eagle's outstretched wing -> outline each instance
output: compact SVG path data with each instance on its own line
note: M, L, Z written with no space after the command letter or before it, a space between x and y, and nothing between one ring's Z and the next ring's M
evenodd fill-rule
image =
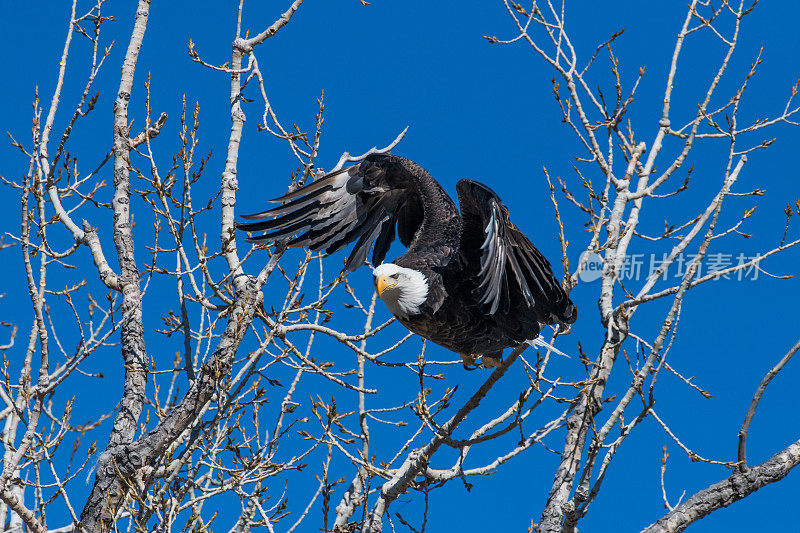
M500 314L524 321L527 319L549 324L571 324L577 319L577 310L553 274L550 264L523 233L510 221L507 208L501 203L500 199L489 187L471 180L459 180L457 188L463 222L460 249L465 263L476 278L477 286L474 293L482 312L492 315Z
M372 261L376 265L382 262L395 236L395 225L401 242L406 246L410 245L422 222L424 213L418 178L409 168L407 160L387 154L370 155L360 164L330 173L307 185L272 201L283 205L266 211L241 217L255 222L237 224L237 228L248 232L263 231L267 233L249 238L254 242L287 239L290 246L303 246L332 253L358 239L346 262L347 270L352 271L361 266L374 242Z

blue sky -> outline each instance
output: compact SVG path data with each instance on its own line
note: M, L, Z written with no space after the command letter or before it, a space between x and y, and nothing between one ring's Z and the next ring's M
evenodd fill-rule
M410 131L395 152L419 162L453 194L457 179L468 177L489 183L505 201L513 218L557 268L560 249L542 166L577 186L573 157L586 155L562 120L549 83L554 74L526 45L490 45L481 35L514 36L513 26L500 2L449 3L377 0L365 7L356 0L321 2L309 0L284 30L256 50L272 99L283 121L311 130L319 91L325 90L326 119L319 165L331 168L344 150L355 154L388 143L407 125ZM708 401L669 376L662 377L657 408L684 442L703 456L729 461L735 458L737 430L759 379L797 339L799 280L775 280L761 275L757 280L712 282L688 295L670 363L714 395ZM137 70L130 115L143 124L143 80L151 72L152 107L171 116L155 150L166 159L175 147L181 94L201 105L200 151L214 150L202 188L209 194L218 186L229 130L228 77L190 62L185 50L190 37L203 58L217 65L229 60L236 15L234 2L155 2ZM641 65L647 69L630 116L639 137L649 144L656 133L668 65L685 8L683 2L581 1L567 4L568 27L580 57L586 58L617 29L627 29L615 46L624 84L631 85ZM584 531L637 531L663 514L659 476L662 445L671 453L666 483L673 503L684 489L688 495L728 475L725 468L690 462L654 421L648 420L626 441L605 482L603 491L580 530ZM15 3L0 19L0 59L7 75L0 89L3 127L20 140L29 139L31 99L36 84L47 102L52 92L68 14L65 2ZM432 494L431 531L526 528L531 518L539 519L557 458L537 448L476 483L469 494L456 481ZM740 43L719 95L731 94L762 46L764 61L742 106L741 121L778 113L800 71L797 28L800 6L793 2L762 2L744 23ZM754 237L723 240L712 251L751 255L775 246L784 227L783 205L798 198L798 129L783 125L764 135L779 138L767 151L753 152L740 178L738 190L767 189L744 229ZM244 108L248 116L239 163L239 213L255 212L284 189L296 162L283 144L255 130L262 111L257 101ZM134 12L132 3L108 2L117 21L105 27L117 44L96 87L102 91L95 117L76 132L71 149L88 168L110 148L113 96ZM749 459L759 463L798 438L796 364L791 364L769 387L750 431ZM691 532L784 529L787 509L800 487L798 473L692 526ZM707 204L724 168L724 145L698 149L691 191L674 199L650 202L642 231L657 233L666 217L681 222ZM673 116L690 120L722 50L717 42L702 36L688 42L679 66ZM572 292L582 314L565 349L575 351L578 340L591 355L603 340L596 306L599 284L585 283ZM115 360L92 361L108 375L92 394L78 378L71 392L78 395L75 416L91 417L98 402L111 410L122 386ZM28 301L15 248L0 263L5 279L14 279L0 305L0 320L16 321L25 332L31 318L11 311ZM259 32L285 10L285 2L250 2L245 5L244 29ZM56 129L62 128L83 84L87 64L80 58L70 72ZM562 203L573 265L587 238L580 213ZM0 147L1 175L19 179L28 162L6 143ZM650 339L656 334L665 306L657 304L637 315L635 329ZM771 274L796 273L800 251L791 251L764 264ZM5 228L18 228L18 197L7 190L0 198ZM496 407L519 394L520 372L486 400ZM462 398L483 379L450 366L446 384L462 383ZM601 56L591 83L613 95L605 57ZM731 198L724 221L731 222L754 203L752 198ZM583 370L574 358L556 362L565 379L581 377ZM412 515L419 507L405 494L391 509ZM620 366L606 392L618 393L629 377ZM370 289L369 272L363 269L352 277L365 296ZM648 256L661 248L635 241L634 249ZM96 225L111 223L105 212L88 211ZM54 274L54 287L74 278L65 272ZM352 477L352 468L342 462L336 475ZM74 58L85 57L85 44L77 43ZM584 165L583 171L598 180L598 170ZM417 343L401 353L416 358ZM17 358L24 348L19 345L8 356ZM305 531L317 531L317 522L308 522ZM36 31L19 21L36 20ZM73 485L77 495L89 486ZM547 444L560 447L558 437Z

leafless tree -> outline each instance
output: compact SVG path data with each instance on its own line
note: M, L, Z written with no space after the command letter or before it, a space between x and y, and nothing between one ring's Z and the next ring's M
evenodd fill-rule
M101 32L109 19L104 0L85 7L73 0L53 95L45 105L34 93L31 138L11 141L30 164L22 179L3 178L7 191L20 197L19 230L6 232L0 253L22 256L18 279L30 292L30 319L2 308L8 323L2 371L3 465L0 475L0 522L7 531L212 530L290 532L302 527L334 531L379 532L385 524L425 531L430 492L452 481L467 487L534 447L561 448L550 494L539 495L544 510L530 531L575 531L600 492L607 472L626 439L648 418L692 459L730 469L728 477L672 505L661 473L666 513L644 531L680 531L704 516L781 479L800 462L800 441L794 442L763 463L751 466L746 459L748 429L766 386L800 347L799 341L764 378L744 416L736 457L706 458L691 450L655 409L658 375L670 372L705 397L707 393L668 362L686 293L707 282L763 267L762 260L796 246L789 222L800 206L787 205L785 227L777 228L776 245L755 258L701 274L715 243L743 235L752 208L730 227L718 227L723 207L742 197L758 198L764 191L738 192L736 184L751 151L769 149L768 130L781 123L797 125L796 84L773 117L748 124L738 123L739 107L760 64L759 55L732 94L717 94L753 4L692 0L676 40L658 123L634 126L627 117L644 70L633 81L625 80L613 48L618 32L588 54L576 50L565 26L565 4L502 2L510 18L512 38L485 37L490 43L527 45L541 60L530 67L553 69L553 91L564 123L578 139L576 178L552 180L545 169L562 249L563 284L568 290L598 288L599 315L583 308L581 321L600 319L604 338L569 344L600 346L569 361L585 369L585 379L567 382L553 375L550 349L534 354L519 346L474 391L456 391L461 359L427 360L424 345L387 321L376 325L376 296L353 288L334 262L308 250L296 262L281 242L270 248L240 248L235 230L238 159L247 102L257 101L260 130L284 144L298 161L289 188L316 177L324 119L323 95L309 133L281 117L268 97L271 90L257 59L259 48L298 15L302 0L295 0L277 20L255 36L243 35L241 1L229 63L213 65L190 42L189 59L230 79L230 134L218 191L207 199L196 192L211 153L201 156L199 107L182 104L177 152L169 159L157 156L153 144L163 142L167 114L151 108L149 75L141 90L134 89L135 71L148 24L150 0L139 1L120 76L108 154L98 164L70 151L70 137L96 109L95 79L114 45ZM675 116L670 107L681 53L698 33L710 33L726 47L692 116ZM101 379L87 364L96 359L124 368L124 386L117 408L85 424L72 423L74 381ZM720 145L727 150L716 174L702 178L718 184L701 212L688 212L680 199L691 191L686 162L695 154ZM644 280L624 281L621 274L633 249L643 243L659 245L667 258ZM508 405L489 416L475 408L506 373L524 376L528 384L508 397ZM638 229L650 204L673 201L677 220L666 224L663 234L650 237ZM589 69L598 69L607 55L613 82L611 102L586 81ZM74 61L90 62L79 101L69 110L61 95L65 84L77 83ZM390 505L405 492L419 493L423 512L416 516L390 515ZM420 386L400 397L383 392L389 382L411 372ZM658 301L668 303L659 322L634 320L639 309ZM583 213L588 234L562 223L564 204ZM144 242L133 240L134 213L152 226ZM664 283L664 273L688 256L677 284ZM421 347L415 360L391 355L411 341ZM74 57L73 39L91 42L90 57ZM600 266L600 285L582 284L593 261ZM568 241L580 242L581 261L570 267ZM87 479L92 483L88 499L75 498L73 487ZM393 436L377 446L369 436L376 425ZM144 125L134 129L129 108L143 109ZM612 372L625 377L626 386L607 391ZM56 113L70 116L62 132L54 133ZM491 451L491 461L474 461L476 447ZM161 316L161 326L149 332L144 317ZM348 478L333 479L333 464L349 470ZM343 154L335 168L366 157ZM16 342L17 328L28 328L27 344ZM66 276L71 282L59 289L49 280ZM556 331L548 340L555 345L570 332ZM391 150L403 139L404 131L386 147L368 152ZM101 177L113 167L112 191ZM161 353L173 343L180 348L170 358ZM220 238L207 239L212 226Z

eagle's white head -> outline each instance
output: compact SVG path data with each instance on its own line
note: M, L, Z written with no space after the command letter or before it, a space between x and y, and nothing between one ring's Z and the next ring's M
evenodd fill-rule
M385 303L390 312L394 315L404 317L419 314L421 305L425 302L428 294L428 282L423 273L416 270L402 267L392 263L384 263L375 268L373 272L374 281L377 293Z

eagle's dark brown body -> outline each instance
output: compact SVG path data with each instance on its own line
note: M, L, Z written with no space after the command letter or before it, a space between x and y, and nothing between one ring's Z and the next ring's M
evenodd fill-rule
M491 189L475 181L458 181L457 190L461 211L433 178L414 162L389 154L370 155L360 164L323 177L309 185L279 199L284 205L273 210L245 217L254 219L279 217L272 220L238 225L248 231L268 230L267 234L252 240L273 240L290 237L289 245L305 245L332 253L350 242L357 241L347 261L347 270L353 270L362 264L369 250L373 247L373 265L381 264L397 229L401 242L409 248L394 264L423 273L428 283L428 296L416 314L397 317L409 330L459 354L484 354L496 357L504 349L538 337L542 324L569 324L576 320L577 310L554 276L549 263L509 219L507 209Z

